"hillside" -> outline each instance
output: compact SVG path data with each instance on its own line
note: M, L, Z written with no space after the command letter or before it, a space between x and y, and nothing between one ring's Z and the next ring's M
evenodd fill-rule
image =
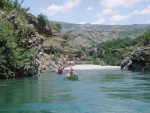
M145 56L141 56L145 58L140 59L141 67L144 65L144 69L149 69L149 36L150 36L149 32L142 36L142 35L146 30L150 29L150 25L123 25L125 26L117 25L94 25L88 24L82 25L76 24L72 24L61 22L55 22L49 21L45 15L41 14L37 15L37 17L29 13L28 12L29 8L22 8L20 3L17 0L13 1L4 1L6 0L0 2L1 3L0 8L0 68L0 79L29 76L36 76L43 72L56 71L57 68L62 65L65 67L72 65L79 64L92 63L104 65L118 65L123 64L123 66L127 64L128 66L128 62L122 63L121 62L125 57L131 49L133 49L138 46L145 46L146 50L144 54L147 58ZM130 56L129 64L132 61L131 67L134 67L137 61L138 55L137 56L138 50L136 54L136 60L132 59L135 56ZM138 36L142 37L137 40ZM145 49L141 49L140 53ZM143 59L145 60L143 64Z
M62 26L62 31L65 32L69 33L71 38L72 39L70 43L74 46L79 47L81 46L86 47L90 47L94 45L94 46L102 42L105 42L113 39L129 37L132 38L136 38L142 35L146 30L150 29L150 24L144 24L126 25L99 25L83 24L84 25L78 24L72 24L63 22L59 22Z
M18 0L11 1L7 1L3 0L5 1L0 1L0 79L4 79L11 78L29 76L39 76L41 72L55 71L60 65L67 66L73 65L76 63L80 62L80 57L81 59L82 52L75 49L70 45L69 44L69 36L66 32L61 33L61 25L57 23L55 24L51 23L44 14L39 14L37 17L29 13L28 12L29 8L22 8L21 5L23 2L23 0L20 4Z

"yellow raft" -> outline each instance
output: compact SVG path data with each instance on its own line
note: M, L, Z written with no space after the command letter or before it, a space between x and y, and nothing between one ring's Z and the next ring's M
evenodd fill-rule
M72 74L68 73L66 78L72 80L78 80L78 75L76 73Z

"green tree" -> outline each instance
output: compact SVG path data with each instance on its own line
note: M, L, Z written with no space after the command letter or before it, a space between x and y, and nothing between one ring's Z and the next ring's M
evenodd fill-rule
M32 48L31 49L27 49L23 47L18 45L17 41L18 39L14 33L14 28L9 26L12 26L8 24L10 22L6 22L4 23L0 22L0 78L10 78L18 76L22 76L21 74L24 70L25 65L31 60L34 58L36 53L35 54L36 49Z
M144 41L144 45L146 45L150 44L150 30L149 30L145 32L143 36Z
M0 9L2 9L4 5L5 1L6 0L0 0Z
M63 39L68 40L70 39L70 35L67 33L63 33L62 36L63 34Z
M5 24L6 23L2 24L4 23L0 23L0 78L4 78L13 77L15 76L15 72L18 67L17 62L19 56L16 50L17 45L16 43L16 39L13 33L13 31L8 28Z
M37 18L39 22L39 25L43 27L47 26L46 25L47 19L48 21L47 17L48 16L46 16L41 13L41 14L38 15Z
M21 6L21 5L18 0L14 0L13 2L14 8L20 8Z
M57 23L56 25L55 23L56 29L56 30L60 32L62 28L61 24Z

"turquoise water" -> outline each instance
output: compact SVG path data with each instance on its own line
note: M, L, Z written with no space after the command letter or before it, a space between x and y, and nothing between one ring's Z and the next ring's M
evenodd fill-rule
M0 113L150 113L150 72L139 72L125 71L118 69L106 69L102 70L76 70L79 76L79 81L72 81L64 79L66 75L58 75L55 73L44 73L39 77L20 78L7 80L1 80L0 83L7 84L7 86L0 87Z

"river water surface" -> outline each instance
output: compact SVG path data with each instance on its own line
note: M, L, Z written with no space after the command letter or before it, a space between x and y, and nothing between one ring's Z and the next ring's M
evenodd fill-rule
M0 86L0 113L150 113L150 72L141 72L125 71L118 69L100 69L98 70L76 70L76 72L79 76L79 81L72 81L64 79L66 75L59 75L55 73L44 73L39 77L20 78L7 80L1 80L0 83L8 85L6 86Z

